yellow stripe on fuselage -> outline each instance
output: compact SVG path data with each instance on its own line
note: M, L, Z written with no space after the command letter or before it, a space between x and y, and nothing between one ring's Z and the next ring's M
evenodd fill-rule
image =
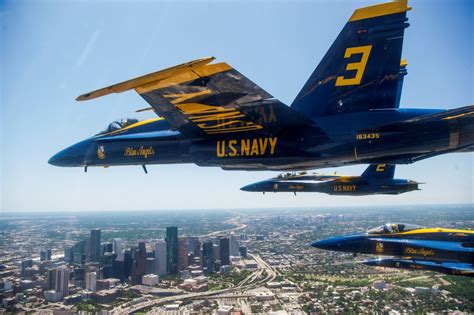
M412 9L407 6L407 0L400 0L396 1L379 4L362 8L355 10L349 21L350 22L387 15L405 12Z
M436 228L424 228L422 229L417 229L404 232L389 234L392 235L408 235L419 234L438 233L449 233L470 234L474 234L474 230L462 230L456 229Z
M159 117L157 118L149 119L140 121L136 123L130 125L123 128L119 129L106 133L97 135L97 137L102 136L108 135L112 135L118 133L134 128L144 125L148 124L161 120L165 119L161 117Z

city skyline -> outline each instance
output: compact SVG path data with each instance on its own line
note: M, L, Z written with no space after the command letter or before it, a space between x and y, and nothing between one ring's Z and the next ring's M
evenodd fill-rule
M384 222L407 222L433 227L470 230L474 229L474 215L469 206L406 207L393 211L372 207L365 210L339 209L332 212L311 210L287 211L245 211L223 214L218 211L196 214L191 211L186 215L161 213L112 216L99 213L73 217L53 216L46 218L39 214L26 214L6 217L0 224L3 231L0 235L0 250L0 313L4 308L8 311L60 310L71 313L83 310L95 311L106 310L112 314L145 311L201 311L205 313L234 314L266 313L281 310L282 314L320 312L330 308L339 312L373 313L383 310L387 312L422 312L474 311L473 278L436 273L427 270L371 267L363 263L370 255L359 254L355 259L351 253L332 253L309 246L310 241L325 239L332 236L363 231ZM160 275L157 266L166 246L165 237L177 244L178 269L176 274ZM101 244L99 261L93 261L94 242ZM152 217L159 223L149 222Z

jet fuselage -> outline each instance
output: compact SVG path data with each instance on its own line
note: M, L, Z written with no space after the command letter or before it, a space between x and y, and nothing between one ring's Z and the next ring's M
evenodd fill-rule
M199 138L184 137L179 131L173 130L167 120L155 119L136 123L126 127L108 132L101 133L69 147L53 156L48 163L58 166L91 166L136 165L182 163L194 163L201 166L217 166L225 169L248 170L301 170L362 163L381 163L400 164L411 163L421 157L441 154L464 147L468 147L474 143L474 133L472 124L459 124L449 120L434 123L418 124L406 129L385 132L375 131L377 127L425 115L439 113L439 110L395 109L393 110L342 114L320 118L307 128L275 131L272 135L251 131Z

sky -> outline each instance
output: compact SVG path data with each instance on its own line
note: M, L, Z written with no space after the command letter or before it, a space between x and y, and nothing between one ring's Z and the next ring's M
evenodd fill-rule
M80 94L141 75L205 56L215 56L218 61L225 61L286 104L290 104L356 8L378 3L374 1L131 1L16 1L0 0L0 70L0 211L58 211L180 209L269 208L415 204L474 203L473 169L474 157L472 153L442 155L409 165L397 166L396 177L426 182L420 191L394 196L345 197L311 193L305 194L264 194L243 192L238 189L247 184L278 175L274 172L223 171L219 168L200 167L191 164L149 166L147 175L137 166L90 168L86 174L81 168L62 168L49 165L46 160L61 149L102 130L112 121L124 117L153 118L154 112L134 113L136 109L147 107L143 99L132 91L79 103L74 100ZM413 9L407 13L411 25L405 32L403 56L408 62L408 75L405 79L401 107L449 109L474 104L474 0L425 0L408 2ZM365 169L364 165L317 171L357 175Z

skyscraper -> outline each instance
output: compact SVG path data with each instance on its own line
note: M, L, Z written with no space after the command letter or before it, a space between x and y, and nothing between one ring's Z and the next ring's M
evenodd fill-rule
M166 227L166 243L167 251L166 250L167 257L167 272L172 275L176 275L178 272L178 227Z
M100 262L101 250L101 230L99 229L93 229L95 230L91 230L90 245L90 257L91 261L96 262Z
M85 246L86 242L84 241L80 241L73 246L73 262L80 265L85 263L86 256L85 253Z
M25 272L26 268L31 268L33 265L33 261L32 259L29 259L21 261L21 272L22 276L25 276L26 273Z
M202 268L203 264L202 249L201 250L202 246L201 241L197 240L194 249L194 262L200 261L199 262L199 264Z
M189 237L188 238L189 243L188 248L189 252L195 254L194 252L197 245L198 239L198 237L192 236L191 236Z
M230 257L229 259L230 253L230 245L229 238L220 238L219 241L219 255L221 263L222 266L231 264L230 263Z
M237 237L233 232L230 236L230 256L239 256L239 252L238 245Z
M155 244L155 258L156 272L155 272L157 275L162 276L166 275L167 271L167 254L166 242L163 240L158 240Z
M69 295L69 291L68 287L69 283L69 269L65 266L61 266L61 267L54 269L52 269L48 270L48 290L54 290L57 292L61 292L63 298L64 297L68 295Z
M178 270L180 271L184 270L188 266L189 260L188 261L189 245L189 241L187 237L180 237L178 240Z
M208 240L203 243L203 266L205 269L206 274L210 274L214 273L214 244L209 240Z
M113 252L117 254L117 259L119 260L123 260L122 245L122 239L120 238L115 238L113 241Z
M73 251L73 247L71 246L66 246L64 249L64 261L67 263L72 263L74 258Z
M139 246L138 250L135 255L134 262L132 266L132 284L141 284L142 282L142 277L146 274L147 262L147 258L146 247L145 242L139 242Z
M85 277L86 287L87 290L95 292L96 291L97 277L97 273L95 272L88 272L90 273L86 273Z

